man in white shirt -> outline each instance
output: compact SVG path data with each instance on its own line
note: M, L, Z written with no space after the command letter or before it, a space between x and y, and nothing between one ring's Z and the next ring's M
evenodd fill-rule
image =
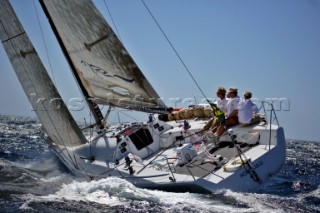
M238 89L236 88L230 88L228 92L228 96L229 98L226 107L226 119L231 118L235 118L233 119L237 120L237 108L238 104L240 101L240 97L238 95Z
M215 104L216 104L218 108L224 112L226 112L226 108L228 101L226 97L226 92L225 88L221 87L219 87L216 93L216 94L218 98L215 102Z
M217 107L225 113L226 109L226 106L228 101L226 98L226 89L223 87L219 87L216 93L217 97L218 97L214 103L218 106ZM220 124L218 117L215 116L210 120L208 122L204 127L202 127L201 131L210 130L208 129L215 131L217 126Z
M238 109L238 113L239 123L244 125L244 126L253 124L259 122L260 118L257 114L259 110L256 104L251 101L252 94L250 91L246 91L244 94L244 99L239 102L237 109Z
M238 89L236 88L230 88L228 92L228 96L229 98L227 103L226 108L225 114L226 120L225 124L221 124L217 129L217 131L213 134L217 137L221 136L226 129L230 127L239 123L238 116L238 110L237 108L240 101L240 97L238 95Z

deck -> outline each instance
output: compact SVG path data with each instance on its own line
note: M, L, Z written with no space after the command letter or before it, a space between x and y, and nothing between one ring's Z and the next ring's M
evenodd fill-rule
M217 165L216 163L208 162L195 161L190 163L186 164L177 170L176 171L177 174L184 174L189 175L191 174L196 177L204 177L213 172L219 169L223 165ZM209 153L212 155L220 155L224 158L230 159L238 156L238 154L234 146L234 142L221 142L215 147L210 149ZM247 151L258 144L258 143L254 145L243 144L239 144L242 152L246 152ZM206 153L202 152L202 153L197 156L199 157L206 157Z

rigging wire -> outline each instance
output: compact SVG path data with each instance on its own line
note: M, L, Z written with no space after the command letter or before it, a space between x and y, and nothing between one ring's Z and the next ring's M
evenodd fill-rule
M33 4L35 9L38 23L41 33L42 41L43 41L46 53L46 56L49 63L50 71L52 75L52 79L54 83L55 87L57 87L57 85L55 79L54 73L52 67L51 61L48 53L48 49L45 41L44 36L43 30L41 26L39 14L35 3L35 0L33 0Z
M119 112L117 112L118 123L120 124L121 123L120 119Z
M204 97L204 98L208 99L207 98L205 94L197 82L189 69L186 65L181 57L173 45L164 31L157 20L156 19L149 8L148 7L144 1L145 0L141 0L141 1L151 16L162 33L173 50L178 58L179 58L180 62L181 62L185 69L188 73Z
M123 43L121 38L120 35L119 31L118 30L112 15L107 4L107 0L104 0L104 3L106 7L110 17L111 17L112 22L113 24L118 37L121 42L122 43Z
M137 121L139 120L135 118L123 112L123 111L116 108L114 108L118 113L119 124L120 122L119 112L132 119L136 121Z

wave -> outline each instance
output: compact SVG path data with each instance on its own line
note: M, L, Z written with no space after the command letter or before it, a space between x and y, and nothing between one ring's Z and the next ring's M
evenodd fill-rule
M288 198L276 195L249 193L238 193L227 190L220 191L214 194L209 195L205 195L189 193L171 193L154 190L141 189L122 179L111 177L109 178L88 182L75 180L67 184L63 184L60 190L52 194L44 196L34 197L25 204L23 208L29 208L37 203L59 203L65 207L72 203L76 203L80 209L81 205L102 206L105 208L116 210L123 209L130 209L131 212L139 211L140 212L150 212L150 208L157 212L269 212L286 212L289 208L293 212L315 210L315 208L308 208L301 205L293 205L297 201L294 197Z
M228 199L226 199L226 196L220 193L216 195L206 195L187 193L172 193L153 190L141 189L122 179L112 177L91 182L84 181L83 182L75 181L69 184L63 184L61 189L55 193L50 195L38 197L33 197L29 203L24 205L24 208L30 208L30 203L44 203L44 202L59 203L65 205L72 202L77 204L82 203L90 204L94 203L103 205L115 210L124 209L128 208L131 212L135 209L144 212L150 212L150 208L157 212L207 212L248 212L248 208L244 206L239 206ZM252 211L256 210L251 208Z
M0 194L27 194L44 195L55 192L60 189L62 184L70 182L74 180L74 176L67 171L57 160L55 157L54 157L41 161L36 161L30 162L26 164L14 162L11 162L6 160L0 159L0 171L1 175L0 180Z

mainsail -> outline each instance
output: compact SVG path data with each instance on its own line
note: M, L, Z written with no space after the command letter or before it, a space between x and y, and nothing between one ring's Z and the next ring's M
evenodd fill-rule
M157 94L124 47L113 31L91 1L89 0L79 0L75 1L65 0L39 0L50 21L53 28L63 45L73 67L74 74L79 81L80 87L84 88L85 92L95 103L111 105L117 107L136 109L142 111L147 108L157 109L165 106Z
M33 108L51 141L57 145L65 147L74 147L86 143L86 139L77 125L75 121L62 100L56 88L47 73L40 59L11 6L8 0L0 0L0 38L7 53L18 78Z

